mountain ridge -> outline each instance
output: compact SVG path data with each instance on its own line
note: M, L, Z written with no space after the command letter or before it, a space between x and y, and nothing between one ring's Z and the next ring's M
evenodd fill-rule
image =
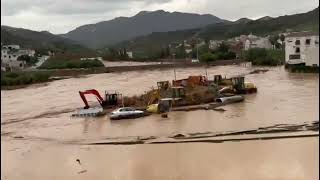
M82 51L87 52L93 51L80 45L76 42L51 33L47 31L36 31L23 28L17 28L9 26L3 25L1 27L1 43L6 44L17 44L25 48L29 48L39 50L46 50L63 51L78 52Z
M131 39L136 37L150 34L154 32L165 32L179 30L191 29L205 26L211 24L222 22L228 22L213 15L207 14L202 15L193 13L169 12L162 10L158 10L156 11L142 11L131 17L119 17L108 21L104 21L93 24L89 24L80 26L69 32L60 36L79 42L79 43L83 45L93 48L99 48L108 45L115 44L122 41Z

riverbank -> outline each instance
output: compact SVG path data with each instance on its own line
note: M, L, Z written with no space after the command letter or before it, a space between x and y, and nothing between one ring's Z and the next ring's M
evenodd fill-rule
M239 60L218 60L220 61L213 62L209 64L195 63L189 63L183 62L171 64L167 63L161 64L152 64L136 65L116 66L100 67L84 69L85 68L79 69L50 69L46 70L42 69L38 69L25 71L22 72L29 74L30 73L37 73L41 72L50 76L45 82L49 82L66 78L83 76L84 75L94 74L113 73L118 73L134 71L151 70L162 70L176 68L183 68L202 67L215 66L234 65L243 63L245 61ZM28 87L30 85L34 83L28 83L30 84L8 85L2 85L1 88L3 90L10 90Z

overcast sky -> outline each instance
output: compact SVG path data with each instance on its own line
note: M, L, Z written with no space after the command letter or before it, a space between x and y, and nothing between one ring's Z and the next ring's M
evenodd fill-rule
M1 0L1 24L16 27L21 27L38 31L47 30L53 33L65 33L81 25L96 23L100 21L109 20L119 16L132 16L143 10L149 10L149 11L162 9L166 11L171 11L188 12L204 14L212 14L223 19L232 20L236 20L242 17L246 17L254 19L264 16L270 16L274 17L289 14L305 12L313 9L319 6L319 0Z

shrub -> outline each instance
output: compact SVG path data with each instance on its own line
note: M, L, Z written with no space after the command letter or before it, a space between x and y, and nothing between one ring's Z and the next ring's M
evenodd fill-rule
M266 65L273 66L280 65L284 63L284 58L285 58L283 50L269 50L261 48L252 48L254 49L249 49L249 50L244 52L242 58L243 58L251 62L252 62L253 65Z
M210 53L204 53L206 54L202 54L200 57L200 61L203 62L207 63L215 61L218 59L217 55Z
M92 60L81 60L83 61L77 60L68 60L62 61L48 60L39 67L39 69L67 69L84 68L102 67L104 66L102 62L96 59Z
M6 73L3 73L1 77L1 86L6 86L21 85L25 85L35 83L45 82L49 80L49 74L41 72L21 72L17 73L10 72Z

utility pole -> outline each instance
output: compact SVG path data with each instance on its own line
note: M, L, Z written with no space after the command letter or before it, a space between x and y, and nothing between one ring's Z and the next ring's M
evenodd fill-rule
M198 39L196 39L196 43L197 53L197 60L199 60L198 55Z
M208 78L207 66L206 64L205 69L206 77Z
M174 74L175 80L176 82L176 75L175 62L173 62L175 64L173 64L174 70ZM173 61L175 60L175 54L173 54Z

